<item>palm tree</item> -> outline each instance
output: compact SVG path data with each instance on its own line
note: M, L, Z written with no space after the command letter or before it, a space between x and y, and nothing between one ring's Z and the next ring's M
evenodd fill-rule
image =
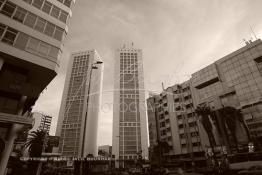
M32 157L41 157L43 149L44 149L45 145L45 141L47 134L47 132L43 130L36 130L38 131L33 131L29 134L30 138L29 136L27 143L26 141L25 146L29 148L29 156Z
M235 111L235 113L237 117L237 118L242 125L243 125L248 138L248 142L252 141L251 140L251 137L249 129L244 119L244 117L242 113L241 114L241 109L240 111L239 109Z
M167 142L158 140L156 145L153 146L151 161L151 163L153 162L157 163L161 168L162 164L164 155L164 153L168 153L170 149L170 147L168 143Z
M211 116L212 112L209 106L203 105L198 105L195 111L196 114L201 117L200 120L208 136L208 137L213 154L214 159L215 163L215 166L219 165L218 164L216 157L216 152L215 154L214 148L216 144L215 138L213 132L212 125L209 116Z
M200 120L200 121L202 124L208 136L209 141L211 146L212 147L216 145L215 137L214 136L211 122L209 117L211 114L212 113L210 107L209 107L205 105L201 106L200 105L198 106L197 107L195 111L197 115L201 117Z
M42 130L38 130L36 131L32 131L29 135L28 141L25 144L26 147L29 148L29 156L32 157L40 158L45 147L46 141L46 136L48 135L46 131ZM30 173L33 175L38 173L38 169L41 168L41 164L39 168L39 162L33 161L32 163L31 161L29 165Z
M164 160L163 161L164 153L168 153L170 151L170 147L168 143L166 141L162 141L158 140L157 143L157 144L156 148L155 148L158 154L159 154L159 158L160 166L161 167Z
M239 124L243 126L249 143L250 139L251 141L250 133L248 128L245 122L242 114L241 111L233 107L229 106L225 107L223 107L222 111L224 123L226 125L230 132L233 138L237 150L238 152L238 141L236 133L237 132L236 130L237 124Z
M230 132L233 138L233 140L235 144L236 149L238 150L238 141L236 135L237 116L235 115L236 109L232 107L228 106L226 108L225 106L222 110L224 122L225 126L226 125Z

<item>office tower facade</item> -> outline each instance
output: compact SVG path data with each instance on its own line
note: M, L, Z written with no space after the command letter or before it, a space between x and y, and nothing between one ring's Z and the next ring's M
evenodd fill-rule
M170 147L169 151L165 153L167 160L178 159L190 162L192 161L192 157L199 162L205 162L205 148L209 143L207 139L206 135L200 125L196 115L193 100L193 96L191 90L191 85L190 81L186 81L186 82L169 87L162 91L160 94L151 96L147 100L148 109L148 113L149 133L152 133L149 136L151 151L154 151L154 147L160 142L166 142Z
M102 63L99 54L94 50L90 50L88 51L73 53L70 58L62 99L59 115L58 123L56 133L57 136L60 136L59 151L63 156L76 157L81 156L85 157L89 154L97 155L97 134L98 120L100 113L100 108L102 84L102 75L103 65L96 65L96 63Z
M142 62L142 49L127 48L123 47L123 48L117 50L115 58L114 91L114 98L113 121L113 153L118 161L116 163L116 167L125 167L128 163L129 160L133 160L137 158L140 153L144 158L148 158L148 143L147 128L145 96Z
M0 117L1 139L4 140L5 146L1 155L0 166L0 174L2 175L6 169L6 165L10 154L12 150L14 141L16 136L16 131L26 126L30 127L32 124L32 118L26 116L42 91L56 75L59 65L59 59L62 47L62 41L67 32L67 20L71 15L71 6L73 3L69 0L60 1L56 0L55 1L45 0L41 1L37 0L0 0L0 83ZM6 135L11 132L12 134Z

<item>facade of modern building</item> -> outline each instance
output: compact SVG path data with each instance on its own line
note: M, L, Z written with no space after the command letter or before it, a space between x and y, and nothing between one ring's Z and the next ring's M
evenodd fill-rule
M30 131L29 129L29 133L33 131L42 130L44 130L49 134L50 129L52 120L52 116L47 115L40 112L33 112L32 115L34 122L33 128Z
M1 155L0 166L0 175L4 174L6 170L7 161L12 150L14 141L16 136L16 131L27 126L32 127L32 118L25 117L26 115L40 94L53 78L56 76L59 65L59 59L61 52L63 39L68 31L66 21L71 15L71 5L74 3L69 0L59 1L42 0L44 1L34 0L0 0L0 87L0 120L1 136L5 143L5 149Z
M148 158L148 142L147 127L146 110L145 95L143 74L142 51L141 49L136 49L132 47L128 48L123 47L123 48L117 50L115 58L114 90L113 125L113 153L118 161L115 165L122 167L128 164L124 163L129 160L133 160L137 158L137 154L141 153L143 158Z
M209 143L206 135L203 131L203 129L199 122L198 118L195 113L195 109L191 89L191 81L186 81L186 82L169 87L164 90L158 95L151 96L147 99L148 111L149 133L150 133L149 138L151 144L153 144L149 146L156 146L158 141L167 143L170 147L169 152L164 154L171 160L174 159L178 159L187 161L191 163L193 157L198 157L197 159L198 161L203 159L205 155L204 154L205 148Z
M218 60L197 72L193 73L191 79L179 85L175 85L166 89L158 95L152 96L147 100L148 106L155 106L147 109L155 111L148 111L148 119L156 117L157 135L150 137L150 143L154 144L156 140L165 141L174 148L169 153L169 155L183 155L194 152L208 151L210 148L209 140L203 126L194 111L198 105L206 105L210 107L212 111L215 111L215 116L222 118L221 110L230 107L241 110L245 123L248 127L252 138L258 140L261 138L262 122L261 124L262 116L261 110L262 103L261 99L262 89L262 73L261 69L262 61L262 43L260 39L255 41L247 43L247 45L232 53ZM229 130L218 128L222 125L210 119L217 147L222 146L230 147L233 139ZM247 145L249 140L245 128L241 122L236 122L235 129L236 137L239 145ZM149 127L149 132L153 134L155 128ZM154 120L149 120L149 126L152 122ZM228 137L225 140L224 136Z
M63 156L74 157L82 156L83 157L87 156L88 154L97 155L97 134L98 120L100 113L100 108L102 88L102 77L103 65L97 65L94 67L97 62L102 63L99 54L94 50L90 50L88 51L78 52L71 54L63 93L56 133L57 136L60 136L59 151Z
M262 136L262 70L262 43L260 39L253 42L246 43L247 45L232 53L216 61L212 64L193 74L191 79L194 93L195 95L195 101L196 105L206 104L215 110L218 110L224 107L229 106L240 109L243 115L252 137L257 138ZM240 143L245 143L247 140L247 136L243 131L244 129L239 126L238 127L237 137ZM219 139L217 141L219 144Z

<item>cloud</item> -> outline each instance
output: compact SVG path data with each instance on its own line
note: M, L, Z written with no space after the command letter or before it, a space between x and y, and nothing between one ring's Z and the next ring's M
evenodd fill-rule
M47 88L36 103L35 110L43 111L53 116L52 133L55 131L55 123L57 119L60 106L61 98L67 65L70 53L81 50L96 49L101 56L104 62L104 77L103 88L105 92L102 94L103 98L103 104L113 103L113 92L107 92L113 89L114 55L115 49L127 43L134 42L135 46L143 49L143 58L145 77L145 86L147 90L161 91L161 83L164 82L165 86L184 81L194 72L237 49L244 46L243 38L249 39L251 35L249 26L251 24L258 37L262 36L261 12L262 0L256 0L249 1L245 0L200 0L196 1L188 0L77 0L76 5L73 10L73 16L69 23L69 32L65 41L65 45L61 61L61 66L58 75ZM111 144L112 134L112 122L113 112L111 110L102 114L100 119L99 130L98 145L105 144Z

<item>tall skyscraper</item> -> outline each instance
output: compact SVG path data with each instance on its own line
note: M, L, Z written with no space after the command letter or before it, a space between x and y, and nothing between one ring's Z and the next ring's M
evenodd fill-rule
M148 158L148 141L147 130L146 109L145 96L144 83L142 61L142 49L136 49L132 47L128 48L123 47L123 48L117 50L115 59L114 90L113 129L113 154L118 161L116 162L116 166L125 167L131 162L135 159L141 154L144 158Z
M60 110L57 128L56 133L57 136L60 136L59 151L64 156L75 157L80 156L84 157L89 154L97 155L97 134L98 120L100 108L101 94L102 86L102 72L103 68L100 56L98 54L95 50L90 50L81 52L73 53L70 58L63 94Z
M18 132L24 129L32 126L32 119L27 115L33 105L38 98L40 94L56 75L59 67L59 58L61 54L62 42L64 37L68 31L67 22L72 13L70 8L74 1L68 0L0 0L0 88L0 141L4 142L4 148L0 148L1 152L0 163L0 175L5 173L8 160L13 148L13 144Z

